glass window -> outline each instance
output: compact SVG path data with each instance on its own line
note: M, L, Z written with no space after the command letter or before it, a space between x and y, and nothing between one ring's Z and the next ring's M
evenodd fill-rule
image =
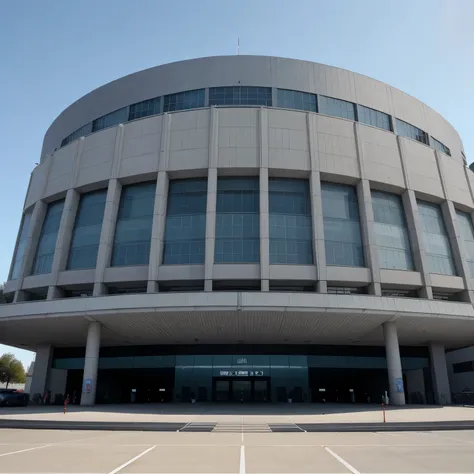
M64 200L60 200L49 204L46 213L38 244L32 273L33 275L50 273L52 266L58 233L64 204Z
M154 205L156 186L156 182L148 182L127 186L122 188L120 203L114 238L114 242L111 265L116 266L139 265L147 265L149 261Z
M290 90L282 89L277 89L277 103L278 107L284 108L288 108L300 110L304 110L313 112L317 112L317 106L316 95L309 93Z
M398 135L404 136L420 142L428 145L428 137L426 133L422 130L412 125L397 118L396 121L396 131Z
M464 243L464 249L466 261L467 261L471 277L474 277L474 230L471 215L467 213L456 210L456 214L458 227L460 234L460 236Z
M164 112L197 108L204 107L205 97L205 89L197 89L199 90L194 90L177 93L164 96Z
M339 117L351 120L355 120L355 105L354 103L342 100L319 95L318 99L319 105L319 113L332 116Z
M21 267L23 259L30 225L31 219L31 211L23 216L23 220L21 225L19 237L17 247L14 255L13 264L10 277L10 280L16 280L20 275Z
M372 191L372 201L374 216L374 224L380 263L380 268L404 270L413 270L413 264L408 233L404 210L401 198L397 195L376 191Z
M89 123L83 126L62 140L61 144L61 148L62 147L75 140L83 136L85 136L91 133L92 131L92 122Z
M260 262L260 226L259 203L259 177L238 177L236 178L219 178L217 185L216 220L215 263L247 263Z
M131 105L130 107L128 120L132 120L153 115L160 114L160 97L147 100Z
M270 87L237 86L230 86L226 87L214 87L209 89L209 105L247 105L272 106L272 91Z
M358 120L359 122L390 131L392 130L391 123L391 117L387 114L361 105L357 105L358 113Z
M349 266L364 267L364 256L361 235L358 202L355 188L351 186L328 183L322 183L322 197L326 261L327 265Z
M456 274L449 241L446 231L442 214L440 207L437 205L422 201L417 201L420 217L424 240L425 250L428 259L430 272L439 274L452 275Z
M284 178L269 178L269 190L270 264L313 264L312 238L311 205L309 193L309 185L308 180Z
M431 135L431 146L436 149L450 156L451 156L451 154L450 149L441 142L437 140L433 137Z
M92 122L92 132L96 132L109 127L114 126L127 121L128 117L128 107L124 107L101 117L97 119Z
M95 268L106 200L107 190L102 190L82 195L79 204L73 231L72 236L67 267L68 270L90 268Z
M168 199L163 256L163 264L204 264L205 253L206 213L207 199L207 178L196 178L192 179L174 180L170 182Z

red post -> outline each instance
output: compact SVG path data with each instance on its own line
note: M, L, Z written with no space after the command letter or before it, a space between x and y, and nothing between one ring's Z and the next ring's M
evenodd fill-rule
M64 414L66 414L67 408L67 406L69 402L69 395L67 395L64 402Z
M383 403L380 405L382 406L383 418L383 423L387 422L386 421L385 406L385 404Z

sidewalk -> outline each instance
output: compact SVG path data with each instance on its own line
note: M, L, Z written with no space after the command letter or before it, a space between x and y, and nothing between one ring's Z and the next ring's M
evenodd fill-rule
M65 416L62 406L35 406L12 408L0 408L0 420L22 420L84 422L131 423L197 423L309 423L313 424L378 423L384 421L381 407L377 405L327 404L258 405L174 404L163 405L157 404L129 405L100 405L85 407L69 405ZM429 422L474 421L474 408L458 406L443 406L410 405L403 407L389 406L386 412L386 423L418 423Z

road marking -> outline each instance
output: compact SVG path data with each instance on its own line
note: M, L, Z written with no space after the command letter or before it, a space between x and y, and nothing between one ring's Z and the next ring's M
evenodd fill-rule
M191 421L187 423L176 431L177 432L179 432L184 429L192 423Z
M329 448L327 446L323 446L326 451L342 464L350 471L354 474L360 474L360 472L338 455Z
M58 446L63 445L68 443L72 443L76 441L87 440L99 438L104 438L102 437L106 436L111 433L107 433L107 434L101 436L97 436L84 438L75 439L61 442L44 444L42 445L15 451L13 452L4 453L0 454L0 458L1 457L7 456L19 453L26 452L34 450L41 449L54 446Z
M239 474L246 474L245 457L245 449L244 445L241 446L240 455L240 465Z
M115 469L108 474L115 474L119 472L149 452L156 448L156 444L131 459L125 463Z

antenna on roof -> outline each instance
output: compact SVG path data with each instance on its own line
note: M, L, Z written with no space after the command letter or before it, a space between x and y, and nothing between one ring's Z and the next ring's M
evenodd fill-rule
M241 54L240 53L240 39L238 36L237 47L237 55Z

